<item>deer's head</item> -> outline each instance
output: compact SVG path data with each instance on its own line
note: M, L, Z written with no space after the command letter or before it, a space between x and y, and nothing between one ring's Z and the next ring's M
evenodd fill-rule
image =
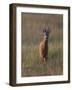
M50 30L51 29L43 29L44 36L45 37L43 38L47 40L49 36Z

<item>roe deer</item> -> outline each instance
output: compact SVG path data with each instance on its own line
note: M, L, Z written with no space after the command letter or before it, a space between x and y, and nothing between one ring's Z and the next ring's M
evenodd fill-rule
M46 62L48 58L48 41L50 30L48 29L44 29L43 31L44 35L43 39L40 43L39 48L40 59L42 63Z

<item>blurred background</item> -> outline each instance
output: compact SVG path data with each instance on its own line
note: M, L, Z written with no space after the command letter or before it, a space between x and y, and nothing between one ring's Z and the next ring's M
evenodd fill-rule
M22 27L21 26L22 30L22 63L21 67L22 71L22 77L25 76L39 76L43 75L41 76L50 75L62 75L63 73L63 15L59 14L42 14L26 13L22 13L21 23ZM39 52L39 45L40 43L43 39L43 29L49 27L51 32L50 33L48 43L48 60L46 65L44 65L40 63Z

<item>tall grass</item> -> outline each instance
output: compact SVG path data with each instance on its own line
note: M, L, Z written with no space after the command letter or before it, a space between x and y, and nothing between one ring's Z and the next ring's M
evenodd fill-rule
M24 45L22 49L22 76L38 76L41 75L39 76L44 75L61 75L63 72L63 68L62 70L63 66L63 52L62 54L63 50L62 52L63 47L62 49L62 43L59 43L55 42L53 43L49 43L48 50L48 59L46 64L41 64L39 56L39 53L38 46L32 45Z
M52 75L62 75L63 73L63 33L62 26L60 26L62 23L62 19L61 17L63 16L54 16L57 17L53 19L56 19L56 18L60 19L57 21L57 20L54 22L55 21L51 19L50 21L51 16L53 18L53 15L49 16L50 17L46 16L47 18L44 20L44 18L42 18L43 22L42 23L39 19L40 22L33 22L37 19L32 18L34 19L33 21L31 16L31 20L30 18L29 20L30 16L26 16L23 15L22 18L23 16L22 24L23 22L22 29L22 61L21 66L22 74L21 72L22 77L27 76L37 76ZM43 24L45 21L46 24L48 20L46 19L49 19L50 23L48 23L49 27L50 25L51 31L48 42L48 58L47 63L43 64L40 62L39 51L39 44L43 38L42 30L40 28L41 24L42 26ZM41 16L36 16L32 15L32 16L38 18L36 17L40 17ZM27 17L29 18L27 19L26 17ZM60 24L60 25L57 24L61 23Z

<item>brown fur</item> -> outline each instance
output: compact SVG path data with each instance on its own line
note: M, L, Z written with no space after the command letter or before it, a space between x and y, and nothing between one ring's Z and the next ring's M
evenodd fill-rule
M48 57L48 40L44 39L43 40L40 44L39 46L39 50L40 58L41 62L46 62Z

